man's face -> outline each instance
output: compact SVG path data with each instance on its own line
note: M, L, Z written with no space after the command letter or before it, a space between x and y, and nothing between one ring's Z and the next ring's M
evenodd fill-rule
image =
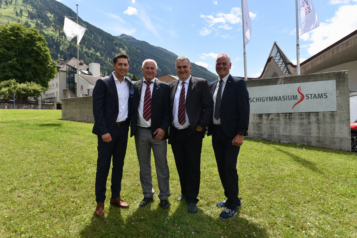
M129 70L129 66L128 61L126 58L118 58L115 64L113 64L113 67L115 71L116 75L116 77L118 77L122 78L127 74Z
M191 74L192 68L192 66L190 66L188 61L186 60L180 61L182 60L178 60L176 63L176 71L178 76L181 81L186 81Z
M155 63L152 61L147 61L146 63L145 61L144 68L143 66L142 71L144 75L145 80L149 81L148 82L154 79L156 74L158 70L156 67Z
M229 74L231 68L231 64L226 56L220 56L216 61L216 71L220 78L222 78Z

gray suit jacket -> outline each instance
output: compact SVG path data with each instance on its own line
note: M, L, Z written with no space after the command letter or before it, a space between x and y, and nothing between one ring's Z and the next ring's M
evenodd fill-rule
M186 112L189 119L190 125L189 135L196 131L196 127L199 125L206 130L206 128L209 124L213 115L213 98L209 88L207 80L200 78L195 77L191 77L187 93L185 107L186 105ZM174 99L178 84L179 84L179 80L176 80L169 83L170 89L170 95L171 109L173 109ZM171 126L174 119L172 117ZM171 140L171 134L170 137Z

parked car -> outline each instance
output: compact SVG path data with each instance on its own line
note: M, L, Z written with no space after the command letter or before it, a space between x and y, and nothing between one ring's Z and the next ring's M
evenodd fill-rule
M350 124L351 132L351 148L353 152L357 152L357 119L355 122Z
M57 107L56 108L60 110L62 110L62 104L61 103L57 103Z

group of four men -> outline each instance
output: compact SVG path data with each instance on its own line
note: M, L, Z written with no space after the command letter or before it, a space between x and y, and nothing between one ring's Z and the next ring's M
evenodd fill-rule
M134 84L126 75L129 69L129 57L125 54L117 54L113 60L114 72L109 76L99 79L93 91L93 110L95 122L92 132L98 136L98 157L95 190L97 205L95 212L96 216L103 216L107 180L112 158L113 162L111 187L112 195L109 203L124 208L129 208L128 204L121 199L120 195L124 161L127 146L129 125L131 126L131 136L135 136L136 149L140 167L140 179L144 197L140 204L142 208L153 200L154 191L152 183L151 168L151 148L153 151L158 181L160 206L165 209L170 206L167 198L171 195L169 184L169 170L167 160L167 138L172 148L181 185L181 194L177 200L186 200L189 212L196 214L200 182L200 169L202 142L207 130L207 135L212 135L212 142L220 178L222 183L227 200L218 203L217 207L226 207L219 216L224 219L230 218L236 215L240 202L238 195L238 175L236 167L240 148L247 133L249 121L249 97L244 79L230 76L231 61L229 56L225 54L218 55L216 59L216 69L219 79L210 84L204 79L191 76L192 65L189 59L184 56L177 57L175 65L178 79L167 84L155 78L158 68L157 64L153 59L148 59L143 62L142 67L144 78Z

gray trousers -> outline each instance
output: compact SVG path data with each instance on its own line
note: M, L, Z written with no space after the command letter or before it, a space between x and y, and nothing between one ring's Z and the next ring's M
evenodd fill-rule
M169 170L167 160L167 140L157 141L153 140L151 129L147 129L139 127L138 126L135 136L136 149L140 167L140 179L143 191L144 197L152 198L154 194L154 191L152 183L151 166L151 147L154 154L155 164L158 182L160 193L159 191L158 197L162 200L166 200L171 195L169 185Z

